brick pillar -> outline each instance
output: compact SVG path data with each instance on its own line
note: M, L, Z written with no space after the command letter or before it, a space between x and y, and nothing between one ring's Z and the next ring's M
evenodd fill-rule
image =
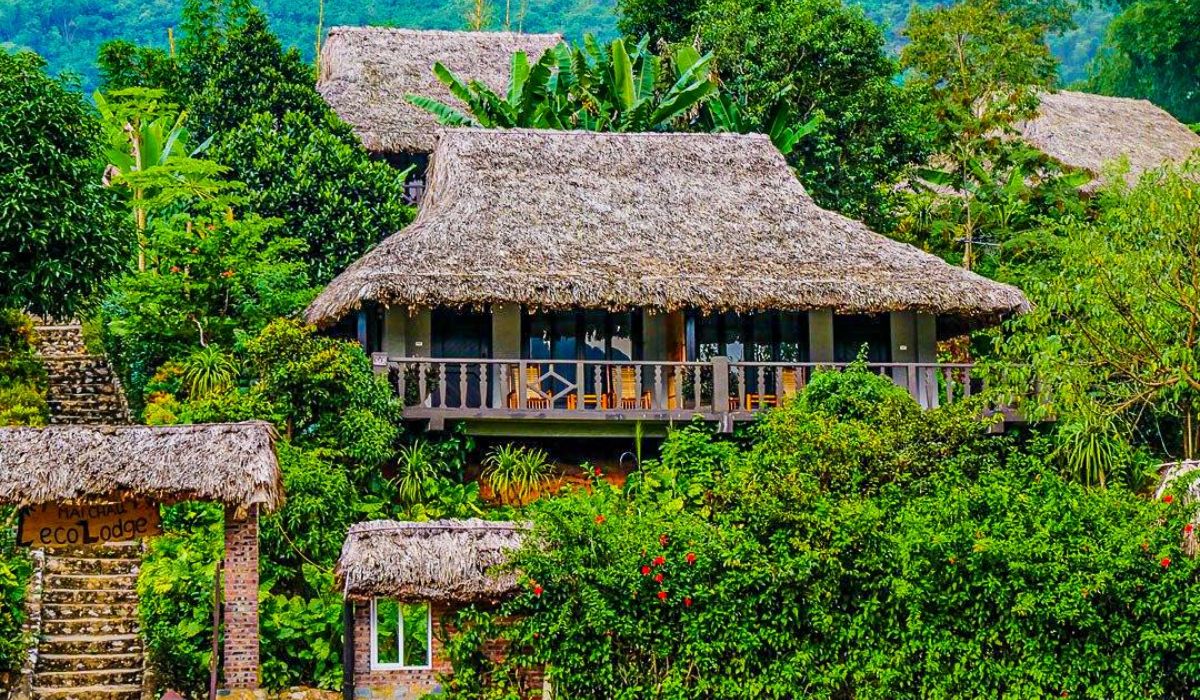
M258 607L259 565L258 515L253 508L245 518L239 519L232 510L226 508L225 523L224 617L224 642L223 665L224 688L231 690L256 690L259 685L259 630Z

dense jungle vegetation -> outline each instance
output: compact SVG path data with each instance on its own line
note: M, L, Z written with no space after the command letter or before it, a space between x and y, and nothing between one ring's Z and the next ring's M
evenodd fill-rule
M1200 624L1194 510L1182 483L1154 498L1160 463L1198 456L1200 422L1200 163L1179 164L1127 184L1119 168L1084 197L1088 175L1065 169L1006 133L1037 110L1038 91L1062 82L1064 70L1046 40L1093 10L1062 0L975 0L906 14L901 47L861 11L834 0L620 0L615 27L589 24L582 7L529 2L571 33L598 30L600 39L563 46L594 91L583 97L566 80L550 88L423 105L447 121L586 129L768 132L817 200L894 236L1026 291L1035 310L940 351L988 366L994 390L1021 397L1030 418L1054 418L1005 436L989 435L981 398L923 412L903 390L860 369L819 375L798 398L732 439L692 426L676 430L621 489L602 481L526 503L549 479L548 455L516 444L484 456L469 437L407 434L395 398L358 345L321 334L296 319L323 283L414 215L401 196L405 174L371 158L314 90L314 71L302 49L316 24L269 2L264 13L245 0L185 0L170 52L159 35L157 4L111 17L93 34L115 39L84 60L99 90L90 95L35 53L0 51L0 309L0 425L45 424L45 374L33 354L31 313L80 318L118 371L138 420L154 424L266 419L279 427L287 506L263 520L261 595L264 685L340 687L341 606L331 573L348 525L367 518L530 518L536 529L519 562L526 591L497 612L466 610L449 645L460 671L446 686L453 698L513 698L515 664L548 660L561 698L1183 697L1200 684ZM220 550L220 511L206 505L172 505L139 577L141 627L158 684L202 698L208 681L212 582ZM1121 5L1089 85L1157 97L1185 119L1197 109L1194 21L1200 3L1136 0ZM28 561L11 543L13 516L6 510L0 544L0 674L18 669L28 641L19 634ZM519 652L499 667L480 655L479 640L495 633L513 639ZM370 2L327 11L327 23L372 21ZM493 496L487 499L466 465L483 460ZM79 13L46 13L65 30ZM27 7L12 1L0 5L5 21Z

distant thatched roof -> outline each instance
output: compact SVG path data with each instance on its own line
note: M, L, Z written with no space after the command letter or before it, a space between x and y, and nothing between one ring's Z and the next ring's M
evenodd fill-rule
M1182 162L1200 147L1200 137L1165 111L1145 100L1111 97L1068 91L1042 94L1037 118L1016 125L1020 135L1033 146L1064 165L1085 170L1095 175L1102 173L1105 165L1124 157L1130 162L1129 180L1133 181L1143 173L1169 162Z
M422 522L375 521L356 524L350 528L337 567L337 580L348 598L359 599L380 596L412 601L425 600L456 602L477 602L498 600L513 592L517 585L516 573L502 568L510 552L520 547L524 527L512 523L471 519Z
M434 63L440 61L461 78L479 80L497 90L503 90L508 83L512 54L523 50L533 61L562 40L561 35L485 32L425 31L368 27L333 27L322 50L317 89L340 117L352 126L368 150L386 153L427 153L433 151L438 123L435 116L405 100L408 93L437 99L451 105L459 105L448 90L432 73Z
M1028 307L1022 292L951 265L934 256L872 232L865 225L816 206L767 136L718 134L610 134L532 130L446 129L431 160L427 189L415 221L349 267L330 284L306 311L310 321L328 324L371 299L388 305L429 306L513 302L541 308L657 308L834 310L847 313L915 310L982 322Z
M23 506L122 495L132 495L167 501L194 499L216 501L239 509L255 505L274 511L282 502L281 474L273 445L277 436L270 425L260 421L243 423L166 426L54 426L43 428L0 428L0 502Z

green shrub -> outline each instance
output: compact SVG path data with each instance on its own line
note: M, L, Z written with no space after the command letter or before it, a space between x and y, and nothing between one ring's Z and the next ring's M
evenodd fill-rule
M203 696L207 691L211 656L213 599L217 568L223 552L223 514L220 506L187 503L165 508L163 514L164 535L153 539L142 565L138 581L140 626L148 664L154 671L158 687L175 689L195 697Z
M860 368L842 375L823 375L814 391L763 417L744 446L691 427L670 434L658 459L620 492L597 478L590 487L531 505L534 532L516 558L523 589L496 612L472 608L462 615L463 631L446 640L459 674L446 682L450 698L511 698L520 683L519 667L545 662L559 698L759 698L1187 697L1200 682L1200 564L1183 553L1194 508L1175 502L1153 502L1122 488L1089 488L1062 477L1052 455L1053 443L1035 434L1020 438L990 435L979 406L968 401L926 412ZM478 642L490 634L513 642L513 654L500 664L483 656Z
M32 565L26 551L16 546L16 532L13 509L0 508L0 585L0 674L17 672L23 665L31 641L23 628L25 620L25 602L28 580L32 570Z
M531 498L549 481L553 468L544 450L512 444L503 444L491 450L484 460L482 477L492 489L498 499L505 503L517 505L525 503Z

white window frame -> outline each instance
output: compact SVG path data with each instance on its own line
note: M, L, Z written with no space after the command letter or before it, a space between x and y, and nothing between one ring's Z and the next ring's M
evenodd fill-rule
M382 663L378 661L377 598L372 598L370 609L370 658L372 670L432 670L432 605L430 601L422 601L426 608L426 654L425 665L404 665L404 657L404 630L402 610L404 604L398 601L398 627L399 663Z

